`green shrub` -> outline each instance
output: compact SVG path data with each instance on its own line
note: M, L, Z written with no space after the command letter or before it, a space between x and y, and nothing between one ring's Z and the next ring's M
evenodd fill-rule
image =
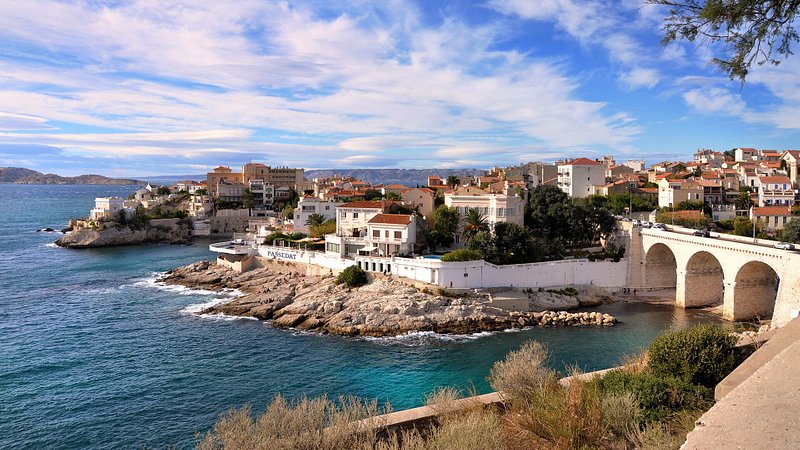
M688 329L666 332L655 339L651 344L648 351L648 366L653 373L660 376L673 376L686 382L712 388L733 370L736 364L736 351L734 347L736 339L732 334L718 326L704 324Z
M641 424L664 420L680 410L704 408L712 398L713 392L709 389L701 386L697 386L671 376L657 375L647 371L636 373L625 370L614 370L601 377L591 380L604 396L631 394L636 398L641 408Z
M454 250L445 254L441 256L441 261L446 262L469 261L482 259L482 255L479 251L467 248L460 249Z
M344 284L351 288L365 285L368 281L367 274L364 270L357 266L349 266L338 275L336 279L336 284Z

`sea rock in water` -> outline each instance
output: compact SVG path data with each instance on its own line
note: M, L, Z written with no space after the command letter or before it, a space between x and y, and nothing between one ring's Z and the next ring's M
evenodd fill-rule
M87 248L126 245L154 242L166 242L174 244L188 243L190 238L190 231L188 227L183 225L178 225L171 227L151 227L135 230L128 227L109 227L103 230L83 229L73 232L62 237L55 242L58 246L69 248Z

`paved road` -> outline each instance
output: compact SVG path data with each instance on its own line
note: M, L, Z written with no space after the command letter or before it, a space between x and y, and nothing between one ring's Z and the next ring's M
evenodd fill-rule
M756 246L768 248L774 248L775 241L760 242L744 241L726 238L726 234L712 232L711 237L706 239L717 239L725 241ZM693 236L694 230L671 225L667 225L667 232L685 235ZM784 251L797 252L797 250L793 251L789 250Z

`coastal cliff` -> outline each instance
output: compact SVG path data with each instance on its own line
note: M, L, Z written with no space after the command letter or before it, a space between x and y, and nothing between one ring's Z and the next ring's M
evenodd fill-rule
M168 273L160 282L210 290L237 289L246 294L227 303L214 306L205 310L200 314L220 314L270 320L275 328L287 327L346 336L393 336L418 331L431 331L439 333L465 334L540 325L558 325L579 326L586 325L609 326L617 321L610 315L586 312L574 313L550 311L516 312L497 307L491 301L488 293L472 293L468 296L435 295L425 290L419 290L396 279L379 276L365 286L353 289L336 284L333 276L306 276L304 267L280 262L268 262L261 268L240 274L230 269L205 261L174 269ZM577 297L563 303L572 307L580 306L582 297L589 304L598 304L597 293L583 289ZM553 297L559 294L545 293L549 306L559 303Z
M88 248L162 242L162 243L179 244L188 243L191 237L191 230L187 224L177 220L170 220L168 224L151 224L144 228L134 229L126 226L122 227L109 227L102 229L82 229L70 232L56 241L56 245L68 248Z

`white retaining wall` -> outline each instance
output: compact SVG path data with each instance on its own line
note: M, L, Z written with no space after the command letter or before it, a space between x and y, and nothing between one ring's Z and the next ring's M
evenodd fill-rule
M258 255L264 258L315 265L336 271L342 270L351 265L358 265L369 272L385 272L393 275L447 288L529 287L533 288L578 285L595 285L601 287L625 287L627 272L627 258L617 263L606 261L592 262L582 259L499 266L483 261L453 262L444 262L432 259L359 257L354 260L326 256L324 252L308 251L281 247L259 246Z

